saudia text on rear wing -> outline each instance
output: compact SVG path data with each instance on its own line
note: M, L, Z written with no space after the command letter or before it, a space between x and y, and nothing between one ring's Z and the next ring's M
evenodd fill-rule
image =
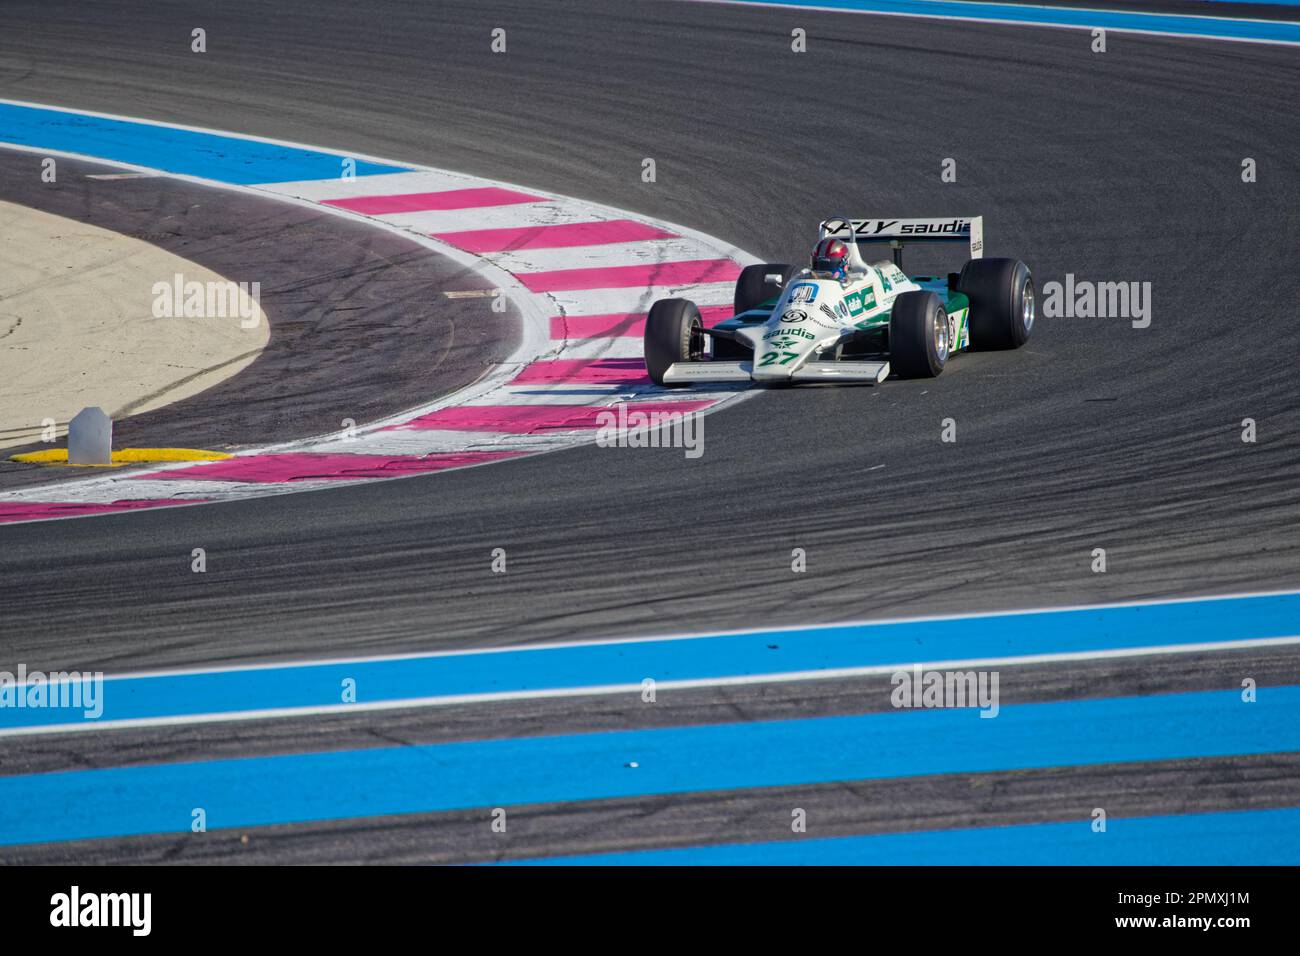
M862 243L887 243L896 250L907 244L922 243L969 242L971 260L981 258L984 248L982 216L971 217L890 219L830 219L820 223L820 237L832 236Z

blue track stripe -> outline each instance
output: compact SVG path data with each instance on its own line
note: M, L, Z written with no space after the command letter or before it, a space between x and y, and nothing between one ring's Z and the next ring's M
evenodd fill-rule
M339 178L343 170L340 155L221 135L40 108L0 103L0 143L10 143L48 150L83 154L101 159L232 184L246 184ZM355 171L358 176L407 171L404 167L357 161Z
M1094 866L1174 865L1181 866L1234 865L1300 865L1300 809L1288 808L1133 818L1111 818L1104 833L1092 832L1090 816L1077 821L999 827L788 840L753 844L704 846L518 861L515 865L920 865L924 866L971 865Z
M342 681L354 679L359 703L438 697L639 684L647 677L660 681L700 680L956 660L978 660L1029 655L1077 653L1300 635L1300 593L1254 597L1211 599L1165 604L988 616L973 618L762 631L756 633L409 658L174 675L114 678L104 681L102 721L147 719L340 705ZM83 723L80 710L0 707L0 730Z
M1007 21L1018 24L1084 27L1201 37L1209 39L1230 39L1290 43L1300 43L1300 23L1285 21L1269 21L1129 11L971 2L967 0L744 0L766 6L831 9L857 12L901 14L925 17L951 17L991 21Z
M203 808L213 829L472 808L966 772L978 772L1300 750L1300 687L1263 687L1256 703L1244 703L1235 690L1004 706L998 718L983 719L973 710L898 711L860 715L353 750L0 777L0 844L14 844L187 830L193 808Z

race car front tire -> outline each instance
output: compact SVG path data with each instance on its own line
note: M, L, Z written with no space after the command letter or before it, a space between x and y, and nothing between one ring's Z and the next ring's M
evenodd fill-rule
M1018 348L1026 342L1032 330L1036 314L1035 288L1030 271L1022 261L1007 258L970 259L963 268L957 283L957 291L967 296L970 302L969 322L971 346L976 349L1005 349Z
M775 263L773 264L756 264L745 267L737 280L733 305L736 314L750 310L779 295L795 270L792 265Z
M698 308L690 300L674 298L656 301L647 317L644 336L644 354L647 370L652 381L661 386L665 385L663 377L673 363L699 360L704 357L704 340L702 320Z
M938 294L928 292L905 292L898 295L892 308L889 330L889 346L891 370L902 377L913 378L934 378L943 372L950 350L948 317Z

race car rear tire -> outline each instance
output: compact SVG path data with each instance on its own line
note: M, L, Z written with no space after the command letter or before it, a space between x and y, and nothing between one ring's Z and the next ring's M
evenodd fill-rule
M957 283L957 291L967 296L970 301L969 324L971 346L976 349L1003 349L1018 348L1026 342L1032 330L1036 314L1035 288L1030 271L1022 261L1007 258L970 259L963 268Z
M776 264L756 264L745 267L737 280L734 298L734 310L736 314L747 311L780 294L795 271L792 265L775 263ZM780 280L772 280L772 276L777 276Z
M950 350L948 317L938 294L928 292L905 292L898 295L892 308L889 331L890 370L903 377L914 378L934 378L943 372Z
M644 354L647 370L652 381L660 386L665 385L663 378L669 367L676 362L697 361L704 357L704 340L702 320L697 306L688 299L662 299L654 303L647 317L644 336Z

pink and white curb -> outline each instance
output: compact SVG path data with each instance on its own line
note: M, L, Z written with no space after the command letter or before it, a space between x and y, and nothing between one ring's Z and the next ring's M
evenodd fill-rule
M242 452L231 459L112 473L0 494L0 524L247 498L381 480L484 464L593 442L601 410L625 402L643 411L708 412L747 394L742 387L683 393L656 389L648 380L640 352L645 312L658 297L681 296L697 301L708 320L729 316L736 275L756 258L711 236L645 216L560 195L405 162L411 171L337 179L241 186L202 180L77 154L0 144L43 154L68 156L291 201L398 233L472 269L511 300L523 319L522 339L517 351L477 382L435 402L355 429ZM311 146L307 148L357 160L394 161ZM291 146L302 145L220 132L224 136Z

